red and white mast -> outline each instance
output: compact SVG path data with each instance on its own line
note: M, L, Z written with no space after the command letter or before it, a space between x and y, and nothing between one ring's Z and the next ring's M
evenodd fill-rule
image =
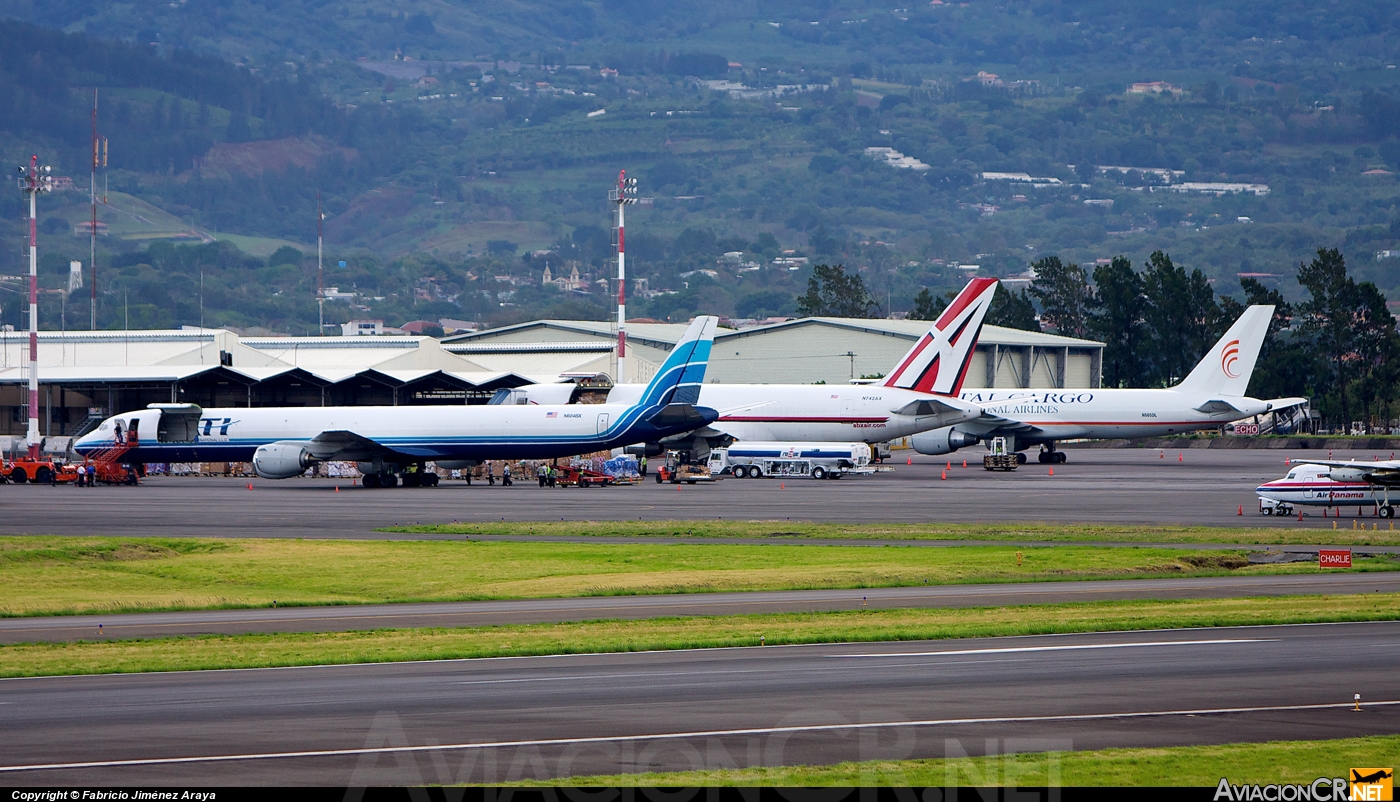
M617 369L616 384L626 383L626 340L625 285L626 281L625 262L625 219L624 210L626 205L637 203L637 179L627 179L623 169L619 174L616 190L610 193L610 198L617 206L618 294L618 324Z
M19 187L28 196L30 213L29 228L29 251L30 255L29 274L29 357L28 386L29 390L28 423L26 437L29 458L36 461L39 457L40 439L38 419L38 320L37 245L37 195L52 190L51 167L37 165L37 156L32 156L30 167L19 167Z

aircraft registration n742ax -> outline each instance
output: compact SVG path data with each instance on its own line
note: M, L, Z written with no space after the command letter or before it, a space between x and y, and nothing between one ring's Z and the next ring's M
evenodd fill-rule
M1078 438L1098 439L1161 436L1217 427L1234 421L1306 403L1302 397L1261 400L1244 396L1275 307L1259 304L1248 308L1182 382L1165 389L1039 389L962 391L961 399L979 404L985 412L980 420L917 435L910 442L920 453L940 455L991 437L1007 437L1009 449L1017 451L1039 443L1047 447L1040 454L1041 463L1065 463L1065 453L1054 449L1055 441Z
M878 443L982 417L981 406L957 399L998 280L980 278L972 279L881 383L865 385L759 384L705 384L701 390L699 404L719 411L721 417L698 435L711 438L727 437L748 441L853 442ZM567 403L577 388L573 384L536 384L499 393L500 401L507 404ZM642 384L613 386L608 397L608 403L629 403L642 393Z
M418 472L404 471L406 476L435 476L421 471L425 461L478 461L492 459L543 459L568 456L659 440L699 428L717 419L719 413L698 403L718 318L709 316L696 318L643 392L632 403L583 406L463 406L240 408L203 409L194 405L162 405L109 418L73 446L81 454L117 447L130 449L121 457L132 462L251 461L260 477L278 479L299 475L317 461L342 460L359 462L367 486L394 486L397 472L416 465Z

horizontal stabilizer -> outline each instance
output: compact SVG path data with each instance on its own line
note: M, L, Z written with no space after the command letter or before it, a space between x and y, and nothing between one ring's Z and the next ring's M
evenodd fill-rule
M1241 410L1229 403L1223 400L1216 399L1209 401L1193 409L1199 412L1210 415L1225 413L1237 413L1242 414Z
M698 407L687 403L669 403L647 418L648 423L659 428L663 427L668 428L691 424L696 428L705 426L711 421L717 419L717 413L710 409Z
M936 399L929 398L914 400L892 411L893 414L911 416L931 416L955 412L961 413L963 410Z
M1283 398L1270 399L1268 402L1270 411L1275 412L1311 403L1309 399L1300 397L1287 397Z

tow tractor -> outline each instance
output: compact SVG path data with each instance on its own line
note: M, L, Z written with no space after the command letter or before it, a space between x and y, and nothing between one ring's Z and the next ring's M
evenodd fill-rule
M59 460L42 458L33 460L26 456L17 458L4 464L4 472L9 481L15 484L33 483L40 484L76 482L77 476L76 466Z

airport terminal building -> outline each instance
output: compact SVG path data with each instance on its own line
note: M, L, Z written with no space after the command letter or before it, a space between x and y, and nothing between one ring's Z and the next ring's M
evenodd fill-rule
M608 322L542 320L441 339L420 336L246 337L221 329L72 332L42 332L39 336L40 428L45 437L73 436L94 420L152 403L194 403L205 407L456 404L486 403L499 389L592 376L605 386L616 373L616 331ZM842 383L887 372L929 326L921 321L808 318L757 327L719 330L706 381L725 383ZM985 326L967 378L967 387L1098 387L1103 344L1091 341ZM0 332L0 437L22 437L26 428L28 336L22 332ZM629 381L648 380L687 327L683 324L636 323L628 325Z

